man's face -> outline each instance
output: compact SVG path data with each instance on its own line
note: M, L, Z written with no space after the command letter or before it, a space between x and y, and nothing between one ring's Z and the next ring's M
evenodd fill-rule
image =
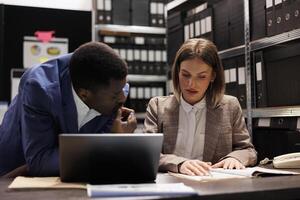
M84 102L92 109L93 109L99 112L104 115L110 115L117 112L118 109L125 103L126 99L125 94L124 96L123 88L126 83L126 78L121 80L117 80L111 79L108 86L100 86L96 91L92 91L88 90L88 94Z

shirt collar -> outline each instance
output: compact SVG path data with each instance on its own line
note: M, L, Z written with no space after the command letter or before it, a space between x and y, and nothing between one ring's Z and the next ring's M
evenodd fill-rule
M180 104L183 108L186 113L189 113L192 109L196 109L197 111L206 107L206 98L204 95L204 98L195 104L193 105L191 105L187 102L186 102L182 96L181 94L180 103Z
M99 116L102 114L97 111L93 109L90 109L80 98L77 94L72 85L72 90L73 96L75 103L77 112L78 120L78 127L79 127L83 126L86 122L86 120L85 118L92 113L93 117L98 116ZM92 117L87 117L90 118Z

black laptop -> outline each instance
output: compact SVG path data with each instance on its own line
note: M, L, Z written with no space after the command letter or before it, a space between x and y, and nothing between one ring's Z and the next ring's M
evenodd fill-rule
M156 179L160 154L162 148L163 134L159 133L151 134L123 134L107 133L105 134L60 134L59 139L60 169L60 177L63 182L85 182L93 184L139 183L152 182Z

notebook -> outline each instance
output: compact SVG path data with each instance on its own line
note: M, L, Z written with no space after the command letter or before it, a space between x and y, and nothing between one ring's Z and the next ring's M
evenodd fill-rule
M105 134L61 134L59 137L60 173L61 182L85 182L93 184L105 184L128 183L141 183L154 182L157 173L160 154L162 148L163 134L159 133L151 134L141 134L133 133L123 134L107 133Z

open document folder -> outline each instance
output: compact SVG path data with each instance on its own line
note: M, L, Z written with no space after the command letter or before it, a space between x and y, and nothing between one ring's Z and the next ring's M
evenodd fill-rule
M234 178L261 177L270 176L291 175L299 175L300 173L282 170L268 169L260 167L246 167L248 168L236 170L238 169L232 169L214 168L210 170L210 175L208 176L192 176L176 173L169 172L169 174L178 178L180 178L197 181L209 181Z
M87 185L87 192L89 197L113 197L146 196L174 196L197 195L197 192L190 187L187 186L182 183L170 183L160 184L151 183L147 184L121 184L99 185Z

